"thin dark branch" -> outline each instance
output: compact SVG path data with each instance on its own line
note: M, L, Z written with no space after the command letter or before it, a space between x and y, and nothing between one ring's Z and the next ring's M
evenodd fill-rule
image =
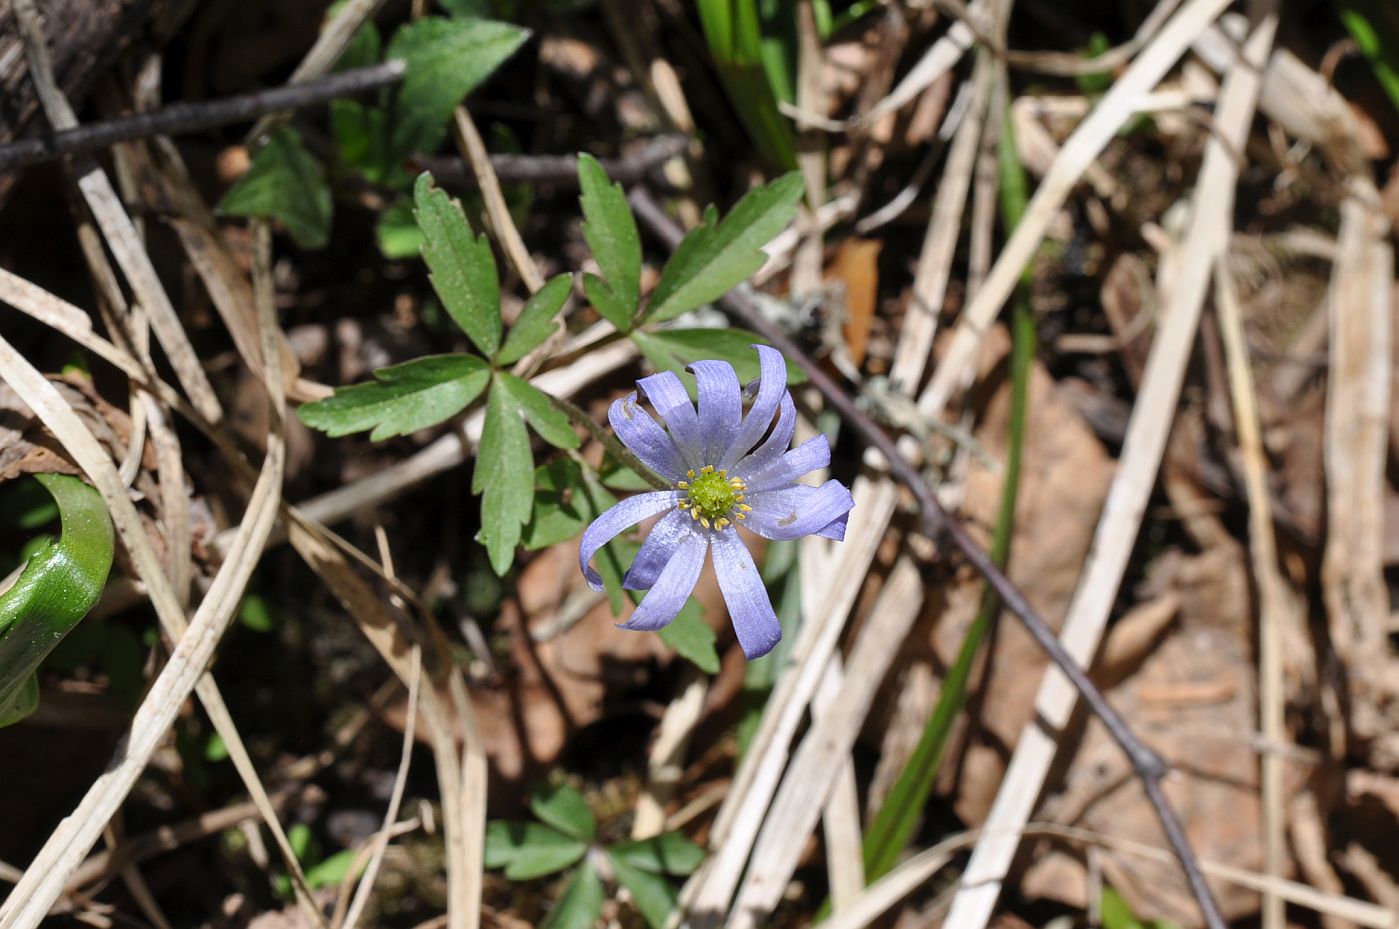
M575 155L513 155L491 155L491 163L500 181L508 183L551 183L577 187L577 159ZM601 159L601 164L611 180L627 185L639 182L651 171L685 151L689 144L688 137L680 135L659 136L628 156L614 159ZM475 186L475 177L469 166L460 158L420 155L412 159L413 166L431 171L435 179L445 185Z
M809 379L842 418L886 458L891 475L912 493L919 506L922 531L933 539L947 538L986 580L1007 607L1019 619L1058 668L1066 676L1125 753L1146 791L1210 929L1224 929L1226 925L1175 813L1160 786L1169 769L1162 758L1137 737L1025 597L958 521L945 511L916 467L900 454L893 440L789 337L765 317L749 299L734 291L720 301L723 308L762 336L805 371ZM639 220L673 250L684 234L645 190L636 187L628 197Z
M403 79L406 68L401 60L391 60L374 66L346 71L313 81L215 100L195 102L178 102L148 113L140 113L82 125L73 129L0 145L0 171L12 171L24 166L55 160L63 155L95 151L123 141L199 131L227 124L251 121L268 113L312 107L339 98L355 96L397 83Z

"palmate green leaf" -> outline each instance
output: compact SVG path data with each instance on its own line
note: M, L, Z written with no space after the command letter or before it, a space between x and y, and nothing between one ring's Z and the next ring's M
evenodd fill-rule
M712 208L706 212L706 222L687 234L666 265L643 319L655 322L664 321L719 298L757 271L767 258L761 248L792 220L803 191L803 179L795 171L751 191L720 221Z
M482 359L464 353L424 357L374 371L375 380L340 388L331 397L301 406L297 414L304 424L336 437L372 429L370 439L377 441L436 425L459 412L478 397L490 379L489 368Z
M720 667L720 659L715 647L716 633L703 619L703 609L693 597L686 602L672 622L659 631L660 638L681 657L689 661L706 673L717 674Z
M422 254L430 270L430 280L448 313L484 355L493 357L500 345L502 331L497 264L485 234L475 238L459 203L434 186L431 174L423 172L415 184L416 221L424 236Z
M497 374L497 383L511 394L534 431L551 444L561 449L573 449L579 447L579 438L570 426L567 416L554 407L546 394L516 376L502 372Z
M516 51L530 35L529 30L511 24L476 18L458 19L425 16L398 29L389 44L385 57L403 59L407 65L404 81L391 96L389 148L394 160L415 152L432 152L445 138L446 126L454 107Z
M705 859L705 850L678 832L668 832L651 838L619 842L608 847L607 851L609 855L639 869L658 874L685 876L694 872Z
M536 469L532 517L524 532L523 543L526 550L533 551L567 540L579 534L601 512L594 508L591 496L584 490L579 463L569 459L558 459Z
M333 200L322 164L304 148L296 131L286 126L274 129L246 173L224 196L218 206L218 212L225 215L268 217L279 220L299 246L309 249L323 248L328 240L333 209Z
M570 878L554 908L539 929L593 929L599 917L604 899L604 886L591 860L585 859L582 864Z
M635 907L652 929L662 929L676 904L678 893L665 877L643 870L609 851L608 856L618 882L631 893Z
M511 880L528 880L557 872L577 862L587 851L587 843L566 835L544 824L498 821L493 821L487 824L484 847L484 863L487 868L505 868L505 876Z
M757 353L752 346L766 341L748 330L729 328L725 329L682 329L633 332L630 336L650 362L658 368L683 373L685 366L698 360L713 359L726 361L733 365L741 383L746 383L759 375L760 369ZM801 384L807 379L799 366L789 364L787 368L789 385Z
M58 503L62 528L58 542L47 542L31 556L14 584L0 596L0 725L10 725L32 712L39 700L35 671L46 656L97 602L111 567L114 549L114 531L100 493L76 477L46 473L35 478Z
M588 301L600 315L621 332L630 332L635 322L636 313L634 304L628 304L619 298L604 279L586 271L583 276L583 292Z
M566 301L572 288L572 275L566 273L555 276L529 298L514 325L510 330L496 359L500 365L510 365L522 358L549 338L557 328L555 317Z
M521 407L510 390L497 379L491 389L473 477L472 493L482 494L481 527L477 540L484 544L493 570L501 577L509 570L522 535L523 525L529 520L532 506L534 465Z
M640 274L642 254L638 230L621 184L610 183L603 168L590 154L579 154L578 172L581 191L580 202L585 218L583 229L584 236L610 290L626 313L627 320L634 318L640 297Z
M597 824L595 816L581 793L566 783L557 787L537 789L532 795L530 801L531 811L543 822L568 835L585 842L591 842L596 838Z

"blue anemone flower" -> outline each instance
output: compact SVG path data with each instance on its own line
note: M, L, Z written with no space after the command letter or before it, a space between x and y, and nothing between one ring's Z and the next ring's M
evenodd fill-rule
M768 346L757 345L761 377L743 389L731 364L713 359L689 365L698 382L698 405L693 404L677 375L664 371L636 382L665 426L640 406L636 391L613 402L608 417L618 437L640 460L671 484L673 489L630 496L600 515L583 534L579 565L593 590L602 590L602 579L589 563L600 548L623 531L652 516L665 513L650 531L623 580L624 588L648 591L623 629L654 631L672 622L690 595L712 548L715 572L740 644L749 660L768 654L781 638L781 628L753 559L737 530L741 528L772 540L790 540L811 534L842 541L853 499L847 487L832 479L817 487L797 483L798 479L830 464L830 447L823 434L790 449L797 412L787 387L784 356ZM744 400L752 401L745 415Z

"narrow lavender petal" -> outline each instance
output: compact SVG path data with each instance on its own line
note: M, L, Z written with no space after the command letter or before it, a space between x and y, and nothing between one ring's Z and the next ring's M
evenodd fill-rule
M838 541L843 541L845 536L849 514L847 512L813 534L821 537Z
M726 451L740 427L742 416L742 389L732 366L726 362L713 360L695 362L688 367L697 379L698 417L699 432L703 443L704 464L715 465Z
M770 652L781 638L781 628L758 570L747 548L733 528L713 533L713 553L715 572L739 642L748 660L756 659Z
M730 469L761 440L771 425L782 397L786 392L786 363L780 352L766 345L753 345L759 354L760 372L756 394L752 404L731 444L725 452L718 467L722 469Z
M779 459L761 471L745 476L748 492L754 493L776 489L793 483L811 472L830 465L830 447L826 436L822 434L813 437L782 455Z
M651 588L683 539L697 530L691 515L676 509L661 518L651 530L634 559L623 580L622 586L627 589L642 590Z
M659 491L633 496L621 501L600 515L584 532L581 542L579 557L580 568L592 589L599 591L603 589L602 577L591 567L590 562L599 549L626 529L651 516L677 506L679 498L677 493L672 491Z
M700 430L696 411L682 382L673 372L664 371L639 380L637 384L660 415L682 457L690 468L698 468L707 462L700 461L704 448L704 438Z
M753 507L743 525L757 534L773 540L790 540L824 530L852 508L854 503L849 491L838 481L832 480L818 487L799 485L749 495L745 501Z
M617 436L643 463L666 479L673 482L682 479L688 467L670 435L637 402L638 394L633 392L613 402L609 409L609 420Z
M618 624L621 629L654 631L670 623L685 604L699 577L709 545L708 533L692 532L681 540L651 588L626 623Z
M783 455L789 448L795 428L796 416L795 406L790 394L784 391L780 399L777 423L762 444L750 454L740 460L729 470L746 481L751 474L760 473Z

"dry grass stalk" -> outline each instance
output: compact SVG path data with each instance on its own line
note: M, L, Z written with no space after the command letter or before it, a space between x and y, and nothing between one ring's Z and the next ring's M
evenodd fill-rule
M1238 165L1231 153L1242 149L1251 126L1262 70L1276 29L1276 15L1264 18L1246 43L1242 62L1230 71L1222 90L1216 120L1217 134L1208 141L1196 191L1181 273L1153 343L1124 444L1122 457L1101 516L1088 563L1068 611L1061 634L1065 646L1081 665L1088 665L1096 651L1156 477L1190 354L1212 263L1228 245ZM987 926L1018 843L1018 837L1038 797L1077 695L1062 674L1050 668L1035 701L1037 721L1024 730L986 823L986 834L977 845L948 918L950 924L973 929ZM1209 5L1203 1L1187 5L1100 104L1100 110L1162 42L1181 49L1208 24L1199 18ZM1046 190L1043 185L996 267L1006 265L1012 246L1026 228ZM970 317L993 286L990 280L968 311ZM1075 163L1071 138L1059 160ZM1092 116L1074 135L1080 138L1093 120ZM937 373L928 394L936 401ZM1130 98L1122 98L1117 105L1130 105Z
M521 279L532 294L544 286L544 279L523 241L511 215L485 145L469 113L464 106L458 106L453 112L453 136L462 155L470 163L486 207L488 219L495 236Z

